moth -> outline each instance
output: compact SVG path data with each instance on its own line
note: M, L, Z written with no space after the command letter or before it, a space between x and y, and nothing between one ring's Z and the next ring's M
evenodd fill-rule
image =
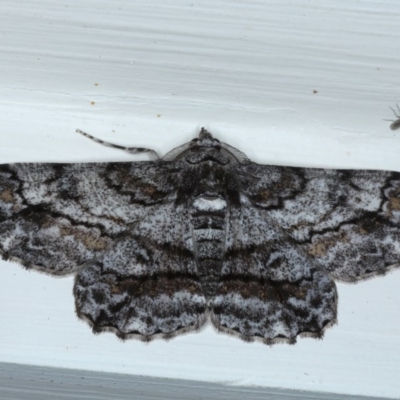
M337 321L337 290L334 281L353 282L384 274L400 264L400 172L364 170L334 170L262 165L252 162L242 152L215 138L203 128L197 138L152 161L60 164L46 163L0 164L0 249L3 259L17 262L28 268L59 276L75 274L74 293L77 316L89 323L94 332L111 331L124 340L132 336L147 342L157 337L168 339L183 332L196 331L209 320L216 329L247 341L260 340L267 344L282 342L294 343L299 335L321 338L325 330ZM158 157L154 149L126 148L131 153L149 152ZM122 148L86 135L103 144Z

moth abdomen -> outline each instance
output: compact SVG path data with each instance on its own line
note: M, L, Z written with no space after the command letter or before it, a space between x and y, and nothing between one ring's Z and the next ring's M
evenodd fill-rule
M199 274L202 278L202 285L207 298L214 296L221 270L222 261L225 251L226 227L226 216L227 202L222 196L216 195L205 194L198 197L193 201L192 210L192 218L193 238L198 270Z

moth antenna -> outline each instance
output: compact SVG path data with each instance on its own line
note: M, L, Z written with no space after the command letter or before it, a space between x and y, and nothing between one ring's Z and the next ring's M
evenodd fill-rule
M156 151L152 149L135 147L126 147L118 145L103 141L78 129L77 128L76 132L94 141L95 142L107 147L109 147L119 149L131 154L149 153L153 154L158 160L160 158Z

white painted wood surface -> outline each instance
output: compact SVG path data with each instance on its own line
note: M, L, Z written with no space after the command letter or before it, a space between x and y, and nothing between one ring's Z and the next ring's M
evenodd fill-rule
M36 400L126 400L130 399L163 400L266 400L380 400L384 398L357 396L351 396L338 394L259 387L239 386L189 380L183 380L137 376L122 374L95 372L83 370L43 367L14 364L0 363L0 399L5 400L19 400L23 399Z
M26 0L15 1L3 0L0 4L0 163L30 161L66 161L135 160L139 158L97 145L74 133L77 127L115 143L152 147L162 154L195 136L201 126L205 126L219 138L240 149L255 161L262 163L343 168L367 168L400 170L400 131L389 131L390 107L400 100L399 80L400 50L400 3L394 0L370 1L211 1L191 2L176 0L162 3L154 1L68 0L64 1ZM157 341L147 345L136 341L121 342L111 334L93 336L88 327L75 317L72 293L73 278L57 279L21 269L18 265L0 261L0 361L26 364L222 383L396 398L400 395L400 271L356 285L339 285L339 324L327 331L324 340L300 339L295 346L251 344L214 332L209 326L198 334L184 335L168 342Z

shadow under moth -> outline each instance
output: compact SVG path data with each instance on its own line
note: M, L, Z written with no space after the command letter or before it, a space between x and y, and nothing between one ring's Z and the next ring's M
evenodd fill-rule
M160 157L151 149L123 148L131 153L151 152L158 158L153 161L94 163L25 163L0 165L0 249L3 259L17 262L27 268L55 275L75 274L74 293L77 315L89 323L94 332L111 331L123 339L135 337L148 342L156 337L171 338L180 333L197 330L209 319L217 330L235 335L246 341L260 340L267 344L283 341L294 344L298 335L321 338L325 329L337 321L337 293L334 280L352 282L383 274L400 263L400 172L366 170L336 170L260 165L251 161L240 151L212 137L210 133L202 129L198 137ZM96 141L109 146L122 148L86 135Z

